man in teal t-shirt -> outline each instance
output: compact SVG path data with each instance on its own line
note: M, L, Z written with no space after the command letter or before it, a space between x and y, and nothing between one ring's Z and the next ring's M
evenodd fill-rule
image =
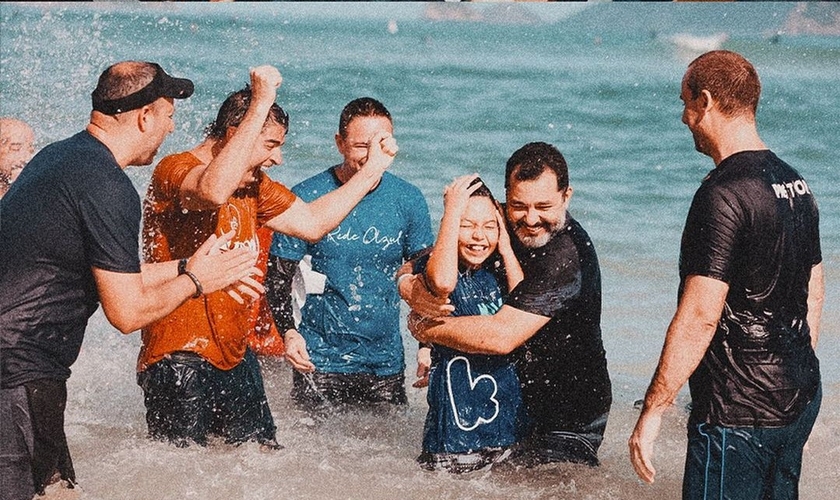
M292 398L299 407L313 409L324 403L355 405L373 403L406 404L404 351L399 324L399 298L394 277L400 265L431 247L433 240L427 203L418 188L387 172L377 186L370 191L340 225L319 241L307 242L278 233L274 238L266 280L268 297L278 330L284 334L287 358L294 368ZM356 174L367 159L368 141L379 131L393 132L391 115L381 102L371 98L359 98L347 104L341 114L335 142L345 161L298 184L291 190L306 202L338 188ZM296 329L292 316L291 281L300 261L306 255L310 256L313 271L325 277L323 290L308 290L300 324Z

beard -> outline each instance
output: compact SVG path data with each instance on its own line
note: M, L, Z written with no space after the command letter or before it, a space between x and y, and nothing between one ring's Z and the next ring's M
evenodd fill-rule
M547 244L555 234L561 230L565 221L558 220L551 222L544 222L534 226L528 226L521 221L515 224L514 229L515 234L524 247L531 248L539 248ZM544 229L541 233L535 236L527 233L529 228L540 227Z

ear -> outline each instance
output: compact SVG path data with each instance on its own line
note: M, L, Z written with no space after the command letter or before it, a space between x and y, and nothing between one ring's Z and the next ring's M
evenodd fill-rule
M341 133L336 133L335 136L335 143L338 150L340 154L344 155L344 140L340 134Z
M572 197L574 191L571 185L569 185L566 189L566 190L563 196L563 203L568 209L568 206Z
M703 108L704 112L709 113L716 105L715 101L708 90L703 89L698 97Z
M139 108L136 116L138 129L142 132L146 132L150 126L150 121L154 118L150 104Z

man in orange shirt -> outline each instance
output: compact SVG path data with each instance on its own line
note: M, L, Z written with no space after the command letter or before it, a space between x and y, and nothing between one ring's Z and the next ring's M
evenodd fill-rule
M380 133L371 138L370 159L362 174L336 191L306 204L281 184L270 179L262 170L281 163L289 116L274 102L282 77L275 67L261 66L251 70L251 85L230 95L221 106L215 122L208 128L207 138L193 150L165 157L154 170L144 210L144 254L147 261L185 259L208 235L235 232L229 246L259 249L257 230L260 226L315 242L337 226L370 189L376 185L397 152L396 142L390 134ZM150 436L186 447L190 441L205 445L209 435L218 435L230 443L254 441L276 449L275 431L256 358L247 346L251 307L224 293L211 293L186 302L169 315L145 328L138 363L138 384L143 388Z

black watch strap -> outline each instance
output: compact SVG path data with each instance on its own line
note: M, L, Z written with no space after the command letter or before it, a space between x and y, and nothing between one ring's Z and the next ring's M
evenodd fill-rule
M178 266L177 268L178 272L178 276L185 274L187 271L186 267L188 260L188 258L183 258L178 261Z

